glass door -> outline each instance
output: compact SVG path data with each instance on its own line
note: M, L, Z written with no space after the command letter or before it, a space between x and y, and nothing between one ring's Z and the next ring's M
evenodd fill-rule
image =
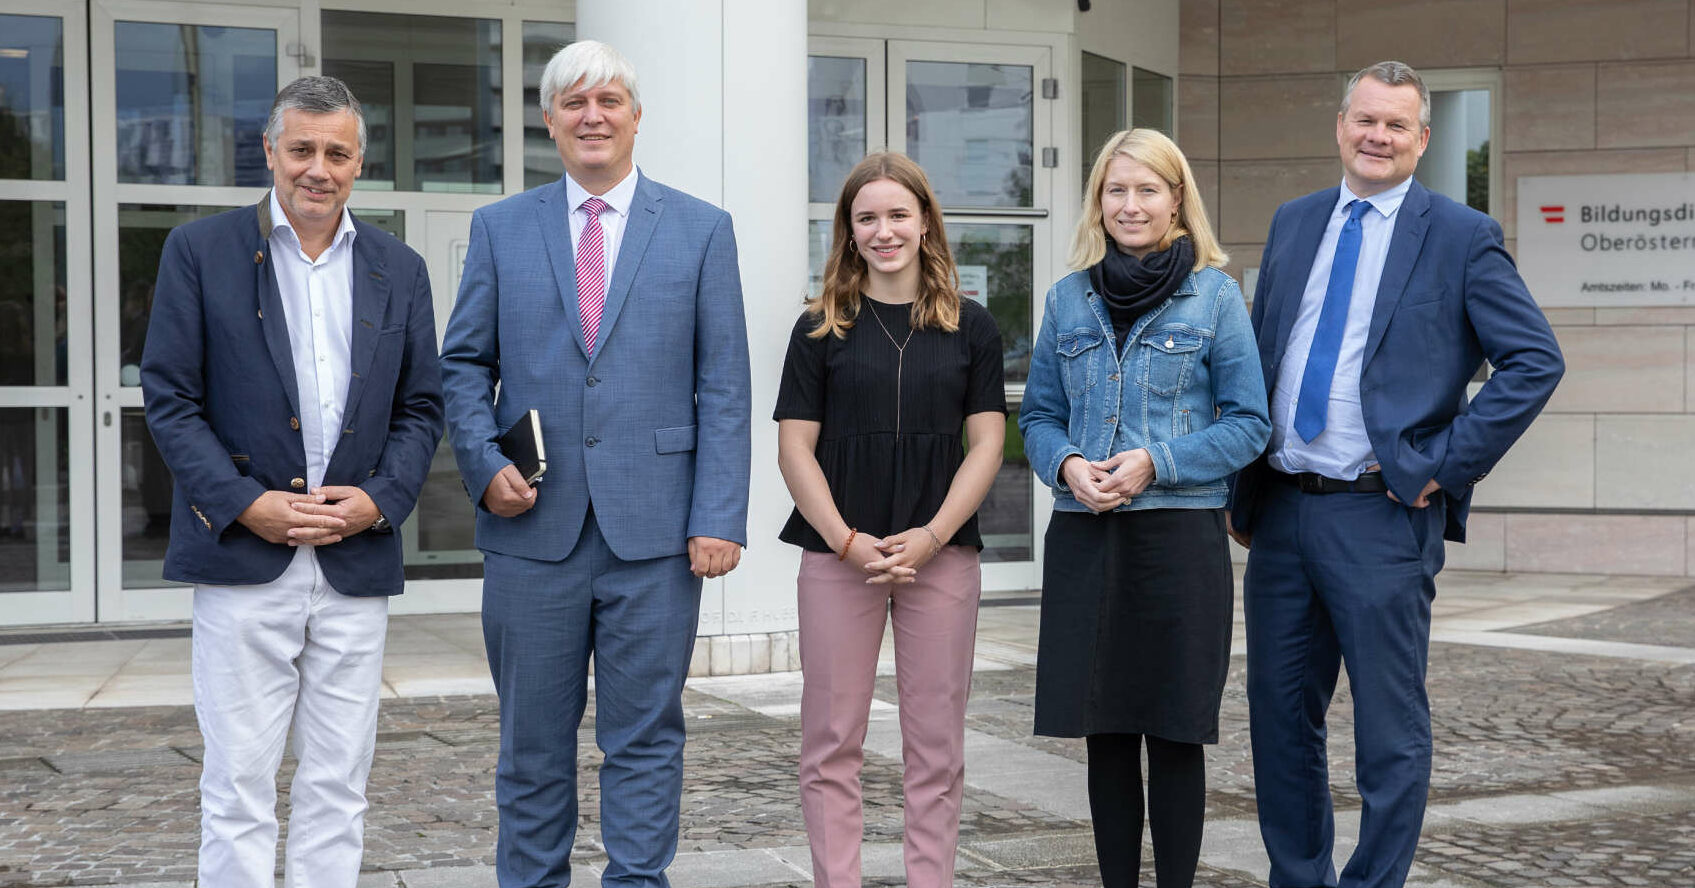
M90 410L91 261L85 233L90 225L88 143L86 20L82 5L38 0L11 0L0 14L0 625L90 621L95 618L94 525L92 505L95 487Z
M188 590L162 581L161 570L169 533L173 481L146 428L139 374L160 251L170 230L180 224L259 201L271 181L260 140L276 90L300 73L290 49L298 44L298 9L113 0L93 0L89 32L93 132L95 303L108 309L96 313L93 364L95 471L101 479L94 509L101 531L98 546L98 617L102 622L186 618L189 612Z
M959 269L963 294L989 307L1003 334L1009 415L1003 466L981 511L985 589L1030 589L1039 584L1040 547L1034 543L1046 524L1050 502L1030 471L1015 420L1027 376L1040 296L1058 275L1050 247L1055 161L1052 135L1056 102L1044 97L1044 82L1053 75L1051 47L814 37L809 58L809 241L815 292L830 245L833 206L846 173L868 151L885 146L907 154L924 167L943 206L948 237Z
M1028 373L1037 305L1056 275L1049 248L1055 155L1052 117L1054 101L1043 98L1044 81L1053 76L1050 47L888 41L889 145L923 165L943 206L949 241L959 272L963 295L983 303L994 316L1002 334L1009 411L1003 465L979 514L985 544L983 573L985 589L1024 589L1040 586L1038 524L1045 526L1050 502L1031 472L1016 419Z

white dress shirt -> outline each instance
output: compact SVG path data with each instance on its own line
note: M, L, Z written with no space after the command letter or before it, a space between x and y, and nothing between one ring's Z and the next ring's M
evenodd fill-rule
M632 204L639 172L633 165L626 177L604 194L592 195L568 174L564 175L568 207L568 216L574 256L580 255L579 242L588 217L581 209L582 204L592 197L598 197L609 206L599 216L604 242L604 255L608 295L621 241Z
M1364 425L1359 393L1363 354L1397 214L1412 182L1410 177L1397 186L1366 199L1373 207L1361 217L1362 237L1345 327L1331 384L1325 429L1308 443L1293 428L1297 398L1326 292L1341 230L1349 215L1349 204L1358 199L1344 180L1317 252L1279 370L1270 405L1272 426L1269 462L1273 468L1289 473L1310 472L1350 481L1378 463Z
M270 198L273 227L269 240L288 330L300 401L300 425L306 454L308 491L322 485L326 467L341 436L343 412L350 379L351 359L353 266L352 255L356 231L350 214L344 207L340 226L329 247L314 260L304 254L300 241L273 191Z

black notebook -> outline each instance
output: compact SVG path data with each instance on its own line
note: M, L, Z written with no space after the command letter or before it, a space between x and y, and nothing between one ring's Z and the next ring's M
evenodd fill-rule
M513 463L529 486L534 487L544 475L547 467L543 437L538 410L532 409L523 414L519 419L498 441L502 453Z

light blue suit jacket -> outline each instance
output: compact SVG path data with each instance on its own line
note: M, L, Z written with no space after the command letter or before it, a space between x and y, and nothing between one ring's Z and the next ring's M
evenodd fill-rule
M750 371L736 247L730 216L719 208L640 176L616 258L592 359L583 341L564 179L476 210L456 305L447 325L441 363L449 431L467 491L477 506L476 543L481 550L540 560L562 560L577 543L590 503L605 540L618 557L630 561L684 553L690 536L709 536L745 544L750 463ZM512 519L495 516L480 504L488 484L507 462L495 441L530 408L539 410L549 463L534 508Z

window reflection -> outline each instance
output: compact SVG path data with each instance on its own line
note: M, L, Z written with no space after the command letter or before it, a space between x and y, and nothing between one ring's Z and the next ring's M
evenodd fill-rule
M62 20L50 16L0 15L0 179L64 179L64 118Z
M865 59L812 56L808 58L809 201L832 204L837 198L842 184L851 168L867 153L866 116L866 64Z
M121 21L115 23L118 181L130 183L244 186L269 184L261 139L269 108L277 90L276 32L272 30Z
M145 346L159 260L166 237L175 226L226 211L230 207L145 205L125 204L119 206L119 372L121 386L136 386L140 384L140 362Z
M66 385L66 327L65 204L52 202L0 201L0 386Z
M475 545L475 513L453 455L450 437L444 436L435 453L415 510L403 529L408 535L405 560L405 575L408 580L431 579L480 578L482 574L482 557Z
M1111 59L1083 51L1081 65L1080 110L1082 139L1079 164L1082 184L1086 188L1095 157L1110 136L1126 128L1126 65Z
M1172 78L1140 68L1133 68L1132 126L1139 128L1153 128L1170 136L1173 131L1173 85Z
M1489 89L1431 90L1431 137L1426 151L1419 163L1416 176L1426 187L1485 214L1489 214L1489 160L1492 123Z
M1033 69L1029 66L971 63L913 61L907 64L906 126L907 154L924 167L941 202L944 206L1029 207L1033 200Z
M979 524L985 547L980 558L984 562L1027 562L1033 560L1032 496L1034 477L1030 468L1017 422L1018 404L1009 404L1002 464L991 488L979 510Z
M325 73L345 80L364 106L369 132L367 169L355 186L362 189L496 194L502 191L500 20L326 10L322 14Z
M556 181L562 176L562 165L556 146L548 134L540 105L540 85L545 66L555 53L575 39L575 26L570 23L525 21L523 25L524 117L525 189L533 188Z
M70 543L68 410L64 408L22 408L0 408L0 505L0 592L64 591L70 589Z
M947 227L950 243L959 272L962 294L987 306L997 322L1003 338L1005 380L1010 383L1027 380L1032 342L1031 328L1033 279L1033 231L1028 225L967 223L950 222Z

